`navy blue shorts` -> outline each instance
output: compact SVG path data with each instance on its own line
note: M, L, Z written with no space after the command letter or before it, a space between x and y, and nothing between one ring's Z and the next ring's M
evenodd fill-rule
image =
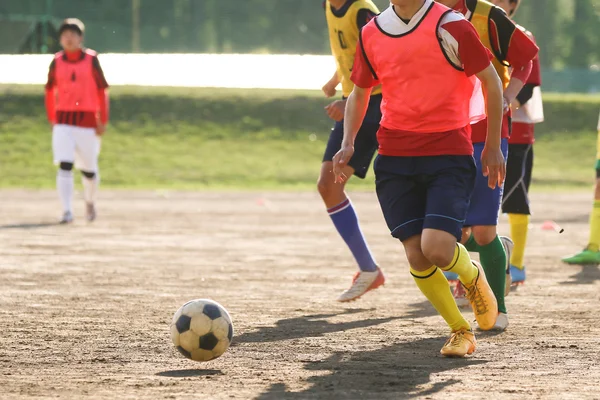
M369 106L361 127L355 140L354 154L348 165L352 167L355 171L354 175L364 180L374 155L378 148L377 135L381 118L381 113L380 108L382 95L373 95L370 99ZM331 132L323 158L323 162L331 161L336 153L340 150L343 139L343 121L336 122Z
M435 156L413 157L395 157L378 155L374 164L377 194L387 224L393 236L402 241L421 233L423 229L435 229L448 232L460 240L464 223L475 182L476 167L472 156Z
M474 191L471 199L471 203L467 215L465 226L497 226L500 207L503 194L503 187L497 187L491 190L488 185L488 178L483 175L481 164L481 154L484 147L484 143L474 143L474 157L477 168L477 173ZM508 139L504 138L501 143L501 149L506 161L508 157Z

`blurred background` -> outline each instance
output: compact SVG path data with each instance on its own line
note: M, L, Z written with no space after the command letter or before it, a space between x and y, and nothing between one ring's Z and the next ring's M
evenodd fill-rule
M55 29L61 19L67 16L75 16L85 21L87 40L93 48L103 53L248 53L275 54L328 54L329 48L327 40L325 19L320 11L322 0L52 0L3 0L0 4L0 53L35 53L54 52L57 48ZM600 92L600 0L523 0L515 20L535 33L539 45L546 90L564 92ZM374 0L381 10L388 6L387 0Z
M101 157L103 186L130 188L200 189L205 188L314 190L321 159L332 125L323 108L330 102L319 89L334 72L334 62L331 56L322 0L0 0L0 187L53 188L55 171L51 157L50 129L43 106L43 85L52 53L59 50L56 32L62 18L79 17L86 25L86 45L100 52L100 59L111 87L111 118ZM588 189L593 182L596 153L596 129L600 107L600 0L523 0L515 19L536 35L542 64L545 121L536 127L534 190ZM352 180L352 189L373 190L373 174L365 180ZM374 0L382 10L389 5L388 0ZM272 85L252 86L259 79ZM19 57L5 54L38 54ZM174 58L171 53L187 53ZM301 88L314 90L283 90Z

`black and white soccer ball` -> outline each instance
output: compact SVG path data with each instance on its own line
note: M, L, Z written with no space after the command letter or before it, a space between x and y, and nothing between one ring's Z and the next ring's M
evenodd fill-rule
M219 357L227 350L232 341L234 329L230 316L223 306L214 301L205 299L196 299L188 302L178 309L173 318L170 330L173 343L179 352L186 357L195 361L209 361Z

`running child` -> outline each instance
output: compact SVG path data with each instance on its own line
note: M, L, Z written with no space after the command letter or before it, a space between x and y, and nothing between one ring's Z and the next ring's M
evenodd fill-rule
M476 174L470 135L471 123L485 118L480 80L487 95L488 134L481 159L488 184L492 188L502 184L505 174L505 162L500 148L502 109L502 89L500 80L491 63L492 56L479 39L473 27L463 16L432 0L392 0L389 8L366 25L361 32L352 74L355 87L347 101L342 148L332 160L337 180L345 181L348 176L344 171L354 152L354 141L368 108L371 89L381 83L383 94L381 127L378 132L379 149L375 164L376 190L385 219L393 237L399 239L404 246L412 275L418 287L445 320L453 333L440 352L445 356L461 357L475 352L476 340L470 324L459 311L442 270L456 272L466 289L479 325L482 329L492 329L497 317L497 304L481 266L472 262L466 249L459 242Z
M385 279L368 246L361 230L355 210L345 191L345 184L336 184L333 173L332 159L341 146L343 135L343 122L346 100L352 91L354 85L350 79L360 29L380 12L371 0L327 0L324 4L332 53L336 61L336 70L332 78L323 87L323 91L327 97L335 97L337 84L342 83L343 98L334 101L326 107L326 112L335 122L326 147L318 181L318 190L324 202L331 220L353 255L359 268L353 279L351 286L338 297L338 301L343 302L356 300L368 291L379 287L384 284ZM378 146L376 135L381 117L381 90L377 87L371 94L367 113L357 136L355 153L343 172L348 176L354 175L364 180Z

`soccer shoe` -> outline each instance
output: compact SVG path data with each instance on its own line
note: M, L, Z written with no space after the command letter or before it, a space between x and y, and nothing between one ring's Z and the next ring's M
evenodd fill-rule
M86 217L89 222L91 222L95 220L96 218L96 212L95 207L93 203L86 203Z
M476 318L477 322L482 330L489 330L493 328L498 316L497 302L493 292L488 283L483 268L479 263L472 261L472 263L478 268L478 274L470 285L465 285L465 289L467 290L467 297L470 303Z
M497 317L496 322L491 330L494 331L505 331L507 328L509 324L508 317L506 313L503 313L499 312ZM480 330L481 330L480 326L476 327Z
M385 278L380 268L377 268L377 270L372 272L362 271L357 272L354 277L350 288L346 290L338 297L337 301L342 302L347 302L355 300L359 298L367 292L375 289L381 286L385 283Z
M526 278L526 274L525 267L521 269L511 265L510 268L510 272L512 283L512 284L517 285L523 284L524 283Z
M58 222L61 224L68 224L72 222L73 222L73 216L71 212L69 211L68 211L64 213L60 221Z
M440 352L444 357L463 357L472 354L476 348L476 341L475 336L472 330L461 329L452 333L451 337L445 343Z
M600 251L592 251L585 248L582 252L569 256L563 258L562 261L567 264L577 265L581 265L600 264Z
M512 282L510 273L510 269L511 265L510 264L511 257L514 246L514 242L508 237L500 236L500 240L504 248L506 255L506 277L505 292L505 296L509 295Z
M465 308L470 306L470 303L466 296L468 294L467 293L464 287L460 282L461 281L456 281L456 285L454 285L453 292L453 296L455 300L458 307L461 308Z

